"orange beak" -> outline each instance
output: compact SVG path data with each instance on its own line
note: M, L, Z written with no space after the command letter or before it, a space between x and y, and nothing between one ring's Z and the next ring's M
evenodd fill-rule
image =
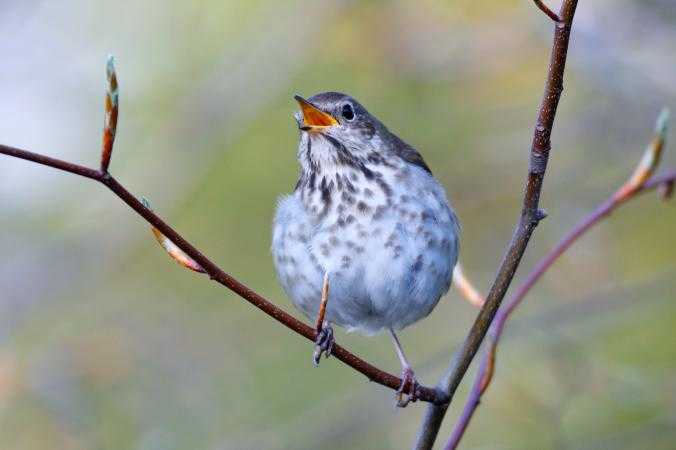
M295 95L294 98L300 105L303 116L303 125L301 129L308 131L318 130L324 128L330 127L338 124L338 121L331 115L322 111L310 103L299 95Z

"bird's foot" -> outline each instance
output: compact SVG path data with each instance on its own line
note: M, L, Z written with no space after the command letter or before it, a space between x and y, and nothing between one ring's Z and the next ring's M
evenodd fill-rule
M335 342L334 333L332 328L329 324L325 322L317 334L315 341L315 347L313 355L313 365L318 366L323 353L327 359L331 355Z
M396 393L396 406L402 408L406 407L409 403L418 401L417 389L418 391L419 384L411 367L403 367L401 375L402 383Z

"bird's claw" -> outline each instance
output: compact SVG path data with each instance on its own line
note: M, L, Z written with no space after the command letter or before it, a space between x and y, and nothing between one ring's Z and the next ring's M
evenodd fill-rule
M402 384L396 392L396 406L402 408L406 407L409 403L418 401L418 394L417 392L419 385L413 370L409 367L405 367L402 371L401 378L402 376Z
M315 338L315 347L313 355L313 362L314 366L318 366L323 353L327 359L331 355L335 343L334 334L332 327L325 323Z

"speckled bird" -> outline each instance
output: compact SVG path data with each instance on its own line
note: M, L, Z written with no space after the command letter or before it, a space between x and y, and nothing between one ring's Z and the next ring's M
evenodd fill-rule
M391 132L350 95L328 91L306 99L294 96L301 109L294 115L301 133L297 156L300 166L300 174L293 193L279 199L273 227L272 254L281 285L296 307L312 320L318 316L324 284L330 286L323 323L316 342L315 364L323 353L329 356L333 343L333 324L368 335L386 331L390 333L402 366L402 385L397 393L398 405L403 406L416 399L417 380L404 353L396 332L427 316L449 289L459 250L459 223L442 187L418 151Z

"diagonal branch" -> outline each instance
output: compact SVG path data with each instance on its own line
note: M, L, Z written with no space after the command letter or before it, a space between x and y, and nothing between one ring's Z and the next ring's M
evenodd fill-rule
M300 335L314 342L316 335L316 330L275 305L221 269L149 209L112 176L108 173L24 150L0 144L0 153L58 169L73 174L95 180L103 184L139 215L165 236L186 254L201 266L211 279L228 288L278 322ZM401 386L402 380L398 377L377 368L339 345L335 345L332 354L339 360L364 375L370 380L394 390ZM445 396L434 389L426 387L419 387L419 398L425 402L442 403L446 401Z
M506 321L523 300L530 290L544 274L564 252L591 228L618 208L641 193L672 184L676 179L676 168L661 176L651 178L659 162L665 141L667 114L665 109L658 119L655 138L644 154L642 159L635 171L625 184L584 218L567 234L559 242L535 267L520 287L510 299L498 312L489 332L489 343L462 413L446 445L445 450L455 450L480 403L482 396L492 380L498 344L503 332Z
M545 88L536 123L530 151L530 165L525 190L522 211L511 241L500 265L496 278L478 315L468 335L459 351L453 358L446 372L438 384L437 389L449 398L449 403L429 405L425 414L414 447L419 450L432 448L442 422L455 392L477 352L516 272L531 236L536 226L546 216L539 208L539 201L545 171L551 146L550 137L560 97L563 90L563 79L571 28L578 0L564 0L559 15L560 21L555 24L552 50Z
M113 58L109 57L107 65L107 73L108 85L105 100L105 113L104 130L100 170L94 169L40 154L0 144L0 154L22 159L100 182L151 225L156 238L169 254L182 265L198 272L204 272L213 280L226 287L278 322L300 335L314 342L317 336L317 330L294 317L224 271L202 253L153 212L147 203L139 200L133 195L108 172L116 130L118 106L118 83L113 64ZM372 365L339 345L335 345L332 350L332 355L370 380L394 390L398 390L402 383L401 379ZM420 386L417 393L421 400L432 403L443 403L447 401L447 396L433 388Z
M557 23L561 22L561 20L559 16L555 13L546 5L544 3L542 0L533 0L536 6L545 14L555 22Z

